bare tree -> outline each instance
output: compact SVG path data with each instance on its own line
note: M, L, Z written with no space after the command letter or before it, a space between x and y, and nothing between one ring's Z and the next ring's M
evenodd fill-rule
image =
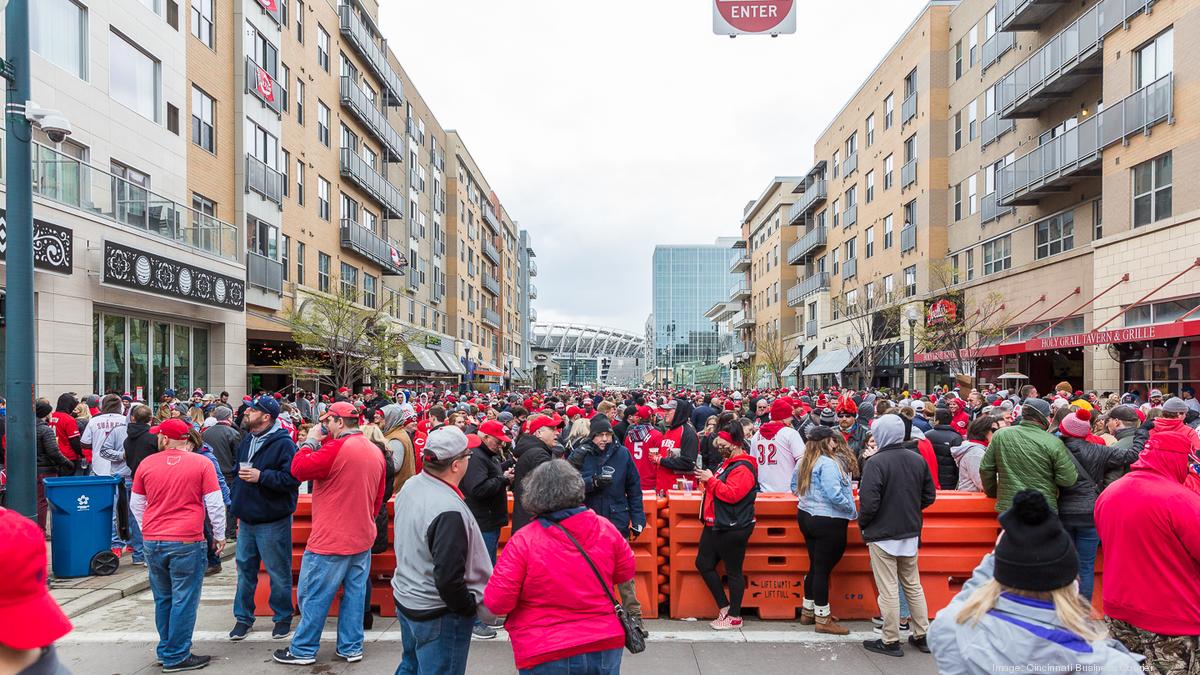
M1001 339L1009 322L1003 296L994 292L968 303L965 294L951 290L955 282L955 271L948 261L930 262L930 288L943 289L941 296L916 328L916 342L920 351L936 353L938 359L946 364L954 377L964 379L974 383L981 349Z
M764 337L756 341L756 348L758 357L755 370L755 375L764 370L769 377L770 386L775 387L780 386L781 374L792 359L786 350L782 336L769 328Z
M333 279L334 288L343 289L334 294L311 292L297 297L286 316L294 340L300 347L301 355L279 361L279 365L295 373L299 371L314 373L324 385L332 388L349 387L360 381L384 383L396 376L403 361L412 355L407 345L416 338L416 331L403 328L389 316L390 303L379 303L373 308L359 303L359 291L342 287L339 280Z
M882 281L870 281L855 294L853 303L845 302L843 314L850 329L850 347L859 351L857 358L863 381L860 385L873 385L879 368L899 340L901 319L899 306L885 295Z

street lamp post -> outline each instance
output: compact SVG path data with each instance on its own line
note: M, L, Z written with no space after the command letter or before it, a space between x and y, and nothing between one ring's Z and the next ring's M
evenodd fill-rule
M909 328L909 353L908 384L910 388L915 388L915 327L916 323L919 319L919 315L914 308L910 306L906 310L905 314Z
M25 104L30 98L29 0L8 0L6 12L6 52L2 70L7 82L6 133L6 227L7 245L5 265L6 286L5 393L7 400L7 440L8 504L26 517L36 517L36 453L34 441L34 388L35 384L33 234L31 169L31 141L32 126L25 113Z

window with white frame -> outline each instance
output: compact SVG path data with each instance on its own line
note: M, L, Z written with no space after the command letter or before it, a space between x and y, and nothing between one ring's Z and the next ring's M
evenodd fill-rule
M912 265L903 269L904 280L904 294L906 298L913 297L917 294L917 283L916 266Z
M36 0L29 3L30 45L32 51L78 78L87 79L88 50L87 29L87 8L71 0Z
M213 28L214 18L214 0L191 0L191 32L194 37L210 48L214 48L214 32Z
M892 301L894 292L894 275L888 274L883 279L884 302L889 303Z
M954 200L953 203L953 219L955 223L963 218L962 208L962 183L954 184L953 191Z
M966 252L966 273L967 281L970 281L974 279L974 253L973 249L968 249Z
M963 64L963 44L961 40L956 42L954 49L954 80L956 81L962 77L964 69Z
M988 275L1011 269L1011 234L1005 236L986 242L982 245L983 251L983 275Z
M330 43L330 37L327 31L318 23L317 34L317 50L318 64L324 71L328 73L330 69L330 57L329 53Z
M840 217L839 200L835 199L832 204L832 225L835 229L839 226L840 222Z
M893 233L894 229L893 216L891 213L885 214L883 225L884 236L883 241L883 247L885 250L890 248L893 244Z
M883 190L887 190L892 186L894 178L894 158L892 154L885 156L884 163Z
M343 261L340 266L340 290L344 298L353 300L357 300L358 284L358 269Z
M962 148L962 111L960 111L955 113L954 118L954 127L953 144L956 151Z
M973 174L968 177L967 184L967 193L968 215L974 215L977 211L977 175Z
M894 121L894 94L890 93L885 97L884 104L885 111L884 122L884 129L886 130L892 128Z
M1135 51L1135 89L1141 89L1173 71L1173 28L1162 33L1140 48Z
M978 38L977 25L971 27L968 33L969 55L969 67L974 67L977 61L978 47Z
M869 149L874 143L875 139L875 117L873 113L866 118L865 126L866 126L866 145Z
M1133 227L1146 225L1168 217L1172 214L1172 153L1168 153L1157 158L1142 163L1132 168L1133 191Z
M318 212L320 217L327 221L330 219L330 183L322 177L318 176Z
M109 93L114 100L130 108L148 119L159 122L161 117L161 63L117 32L109 32Z
M865 240L864 253L864 258L870 258L874 255L875 237L875 230L873 226L867 228L864 235Z
M1073 211L1069 211L1052 216L1035 224L1036 247L1035 252L1037 259L1041 259L1073 249Z
M1103 220L1102 199L1097 199L1092 202L1093 226L1093 241L1100 240L1103 236Z
M215 100L199 88L193 85L192 92L192 142L211 153L215 153Z
M318 100L317 132L319 142L326 147L330 147L330 109L322 101Z
M374 309L377 303L377 278L370 274L364 272L363 277L363 285L362 302L366 307Z
M967 107L967 117L968 139L969 141L973 141L977 136L977 100L972 100Z

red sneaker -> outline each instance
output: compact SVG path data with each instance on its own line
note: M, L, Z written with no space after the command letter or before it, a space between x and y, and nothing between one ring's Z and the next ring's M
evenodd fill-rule
M115 547L111 549L111 551L114 555L115 556L119 558L122 554L122 549L117 547Z

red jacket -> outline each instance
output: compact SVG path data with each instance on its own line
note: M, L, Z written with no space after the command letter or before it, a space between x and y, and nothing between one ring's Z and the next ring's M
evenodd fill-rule
M508 616L504 626L510 637L517 669L529 669L539 664L580 654L624 647L624 634L607 595L585 560L561 531L537 519L527 526L520 528L504 548L485 590L483 602L492 613ZM609 521L584 508L560 522L575 537L607 582L612 586L632 579L635 572L635 559L629 544Z
M291 473L299 481L314 481L312 504L312 530L305 549L321 555L354 555L370 550L376 536L375 516L379 511L386 493L386 469L383 451L359 432L333 439L328 437L317 451L302 445L291 462Z
M1200 450L1200 436L1197 431L1184 423L1182 418L1170 418L1160 417L1154 420L1154 427L1151 432L1151 436L1160 433L1172 433L1181 435L1187 438L1190 445L1191 451Z
M927 439L923 438L917 441L917 447L921 455L928 465L932 476L935 489L942 490L938 477L938 467L937 458L931 442Z
M958 413L953 416L951 422L951 426L955 432L966 439L969 423L970 425L970 416L964 410L960 409Z
M705 525L712 526L715 522L715 505L716 499L731 505L740 501L757 485L757 477L752 469L744 464L747 459L751 465L757 462L752 454L747 453L737 457L739 465L733 468L723 481L717 478L735 458L731 457L725 460L721 467L713 472L713 477L703 484L704 494L702 519Z
M1103 604L1106 614L1150 632L1175 636L1200 635L1200 525L1200 495L1184 486L1188 472L1186 439L1161 433L1152 435L1140 457L1132 466L1130 472L1106 488L1096 500L1095 522L1104 550Z

